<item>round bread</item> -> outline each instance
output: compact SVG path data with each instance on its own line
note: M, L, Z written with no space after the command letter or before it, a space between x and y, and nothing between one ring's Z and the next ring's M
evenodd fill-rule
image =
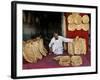
M76 26L76 30L81 30L83 25L82 26L82 22L81 24L74 25Z
M88 15L84 15L82 18L82 22L86 24L87 23L89 23L89 16Z
M82 23L81 16L78 14L74 15L76 16L72 15L75 17L73 17L74 19L74 23L77 24L81 24Z
M75 24L68 24L68 30L71 31L75 31Z
M68 23L72 24L74 20L73 21L73 16L71 15L69 15L67 19Z
M82 28L84 31L88 31L89 29L89 24L84 24L83 23Z

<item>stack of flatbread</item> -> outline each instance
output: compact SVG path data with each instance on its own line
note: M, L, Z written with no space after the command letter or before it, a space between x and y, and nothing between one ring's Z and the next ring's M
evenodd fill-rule
M33 52L32 48L32 44L30 43L26 43L24 46L23 51L23 55L25 60L30 63L36 63L37 61L35 54Z
M86 46L86 40L84 38L80 38L77 36L73 41L71 44L69 41L68 46L68 52L70 55L79 54L86 54L87 49Z
M24 41L23 44L23 55L25 60L30 63L36 63L38 59L39 60L40 60L44 57L42 56L46 56L47 55L47 51L44 46L43 43L43 39L40 39L36 41L30 40L25 43Z
M74 66L80 66L82 64L82 60L81 56L72 56L71 59L71 65Z
M54 60L58 61L59 65L64 66L69 66L70 64L70 56L56 56L58 57L54 57Z

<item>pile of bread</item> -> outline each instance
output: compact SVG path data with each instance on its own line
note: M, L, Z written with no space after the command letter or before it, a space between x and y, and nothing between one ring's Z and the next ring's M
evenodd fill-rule
M43 44L43 39L41 38L37 38L39 39L33 40L23 41L23 56L26 61L30 63L37 63L37 61L42 59L44 55L45 57L47 55L47 51Z
M80 66L82 64L82 60L81 56L77 56L73 55L75 56L60 56L54 57L54 60L58 61L59 65L64 66L71 66L69 65L76 66Z
M79 30L83 29L84 31L88 31L89 29L89 16L88 15L84 15L81 17L79 13L74 13L70 14L67 18L68 26L68 30L71 31Z

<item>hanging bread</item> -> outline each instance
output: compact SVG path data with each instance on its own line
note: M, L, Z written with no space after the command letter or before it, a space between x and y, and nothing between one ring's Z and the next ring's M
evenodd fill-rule
M80 54L80 46L81 48L79 40L79 36L77 36L74 40L73 45L74 43L74 54Z
M74 66L78 66L82 65L82 60L81 56L72 56L71 59L71 65Z
M74 47L73 42L68 42L68 54L73 55L74 55Z
M73 23L74 19L73 21L73 16L71 15L69 15L67 19L67 20L69 24L73 24L74 22Z
M75 24L68 24L68 31L75 31Z
M72 14L74 19L74 23L77 24L81 24L82 22L81 17L78 13L76 14Z
M89 29L89 24L83 24L82 28L84 31L88 31Z
M80 40L81 48L81 54L84 54L85 55L87 50L86 45L86 40L82 38L78 39Z
M84 15L82 18L82 22L86 24L89 23L89 16L88 15Z
M83 25L82 26L82 22L81 24L77 24L76 26L76 30L81 30Z

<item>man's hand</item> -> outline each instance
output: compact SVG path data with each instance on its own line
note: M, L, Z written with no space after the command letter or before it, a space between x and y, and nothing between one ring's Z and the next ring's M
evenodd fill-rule
M75 39L71 39L70 42L73 42L74 40Z

